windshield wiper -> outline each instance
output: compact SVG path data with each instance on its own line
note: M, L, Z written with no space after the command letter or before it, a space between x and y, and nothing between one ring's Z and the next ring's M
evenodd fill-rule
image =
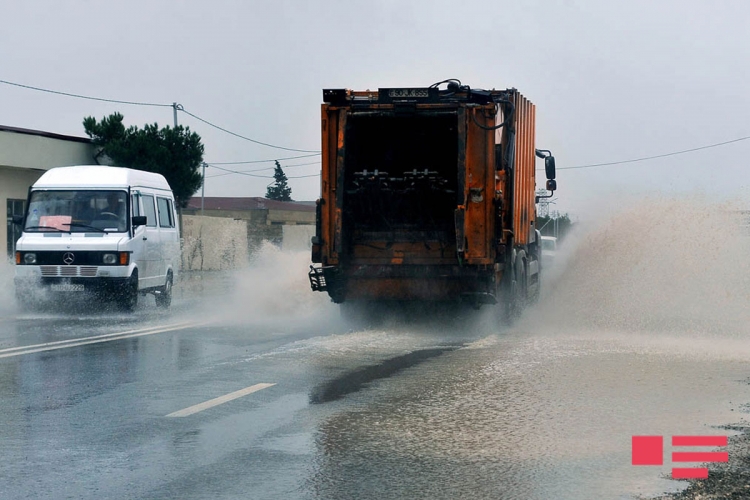
M46 229L53 230L59 232L70 232L69 230L67 231L56 227L48 226L29 226L24 228L24 231L36 229Z
M66 225L72 227L81 227L91 229L100 232L107 233L104 229L93 226L87 224L79 223L64 223L61 225Z

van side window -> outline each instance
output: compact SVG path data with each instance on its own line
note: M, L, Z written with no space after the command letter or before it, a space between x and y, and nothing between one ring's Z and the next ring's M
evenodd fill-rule
M132 215L135 216L139 216L141 215L140 210L139 199L139 195L135 194L131 194L131 205Z
M170 200L165 198L157 197L157 204L159 216L159 224L161 227L170 228L174 227L174 223Z
M156 213L154 203L154 197L150 195L142 195L141 197L143 205L144 213L147 218L147 227L156 227Z

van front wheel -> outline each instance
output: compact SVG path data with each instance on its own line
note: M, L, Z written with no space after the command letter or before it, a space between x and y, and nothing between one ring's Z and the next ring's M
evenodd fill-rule
M125 284L120 297L121 303L121 307L126 311L131 312L136 308L138 300L138 273L136 268Z
M165 284L155 295L155 301L157 307L165 308L165 309L170 307L172 298L173 279L171 271L167 276Z

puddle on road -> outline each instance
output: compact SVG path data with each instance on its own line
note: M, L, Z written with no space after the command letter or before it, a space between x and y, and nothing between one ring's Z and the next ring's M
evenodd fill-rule
M631 435L725 434L715 426L737 422L750 399L748 379L750 319L750 244L732 228L737 222L730 211L689 203L645 203L584 238L540 305L515 326L462 349L444 345L447 341L473 341L477 334L465 330L405 332L399 328L331 335L331 326L339 328L337 307L323 294L310 293L306 277L308 253L285 254L268 247L252 268L238 273L227 285L201 291L190 314L209 316L226 324L263 328L321 330L321 337L303 339L243 360L307 363L319 374L329 368L334 379L295 399L295 411L324 416L316 431L308 494L321 499L354 498L570 499L631 498L633 494L655 494L678 486L662 477L670 468L630 467ZM257 431L258 423L239 414L230 426ZM272 446L294 450L305 440L292 439ZM333 401L346 395L347 405L308 405L312 402ZM222 421L215 432L224 434L228 424ZM48 377L56 381L59 372L53 369ZM113 373L130 373L125 366Z
M631 498L678 490L685 485L667 479L671 467L668 452L664 467L632 467L630 452L632 435L673 435L727 435L720 426L744 420L743 405L750 400L749 372L750 299L750 244L729 228L738 222L730 210L686 202L645 203L609 221L607 227L589 235L538 308L530 311L514 328L401 373L398 378L369 388L371 403L336 413L320 426L317 439L318 455L310 485L316 499L356 498L363 492L378 498L574 499Z
M313 389L310 395L310 403L315 404L330 402L340 399L348 394L359 391L373 381L389 377L404 370L418 365L432 358L438 357L446 352L456 349L460 346L454 346L420 350L387 359L376 365L369 366L345 373Z

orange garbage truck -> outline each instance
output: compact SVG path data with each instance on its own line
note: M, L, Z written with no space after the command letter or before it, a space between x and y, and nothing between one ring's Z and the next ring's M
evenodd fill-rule
M324 89L322 111L322 164L321 195L317 203L316 235L312 239L312 263L309 274L312 291L328 292L333 302L434 301L466 302L477 308L487 303L512 316L538 296L541 278L541 238L536 226L536 157L543 159L548 196L556 189L554 157L546 150L535 149L535 106L515 89L489 90L471 88L457 80L448 80L423 88L382 88L375 90Z

